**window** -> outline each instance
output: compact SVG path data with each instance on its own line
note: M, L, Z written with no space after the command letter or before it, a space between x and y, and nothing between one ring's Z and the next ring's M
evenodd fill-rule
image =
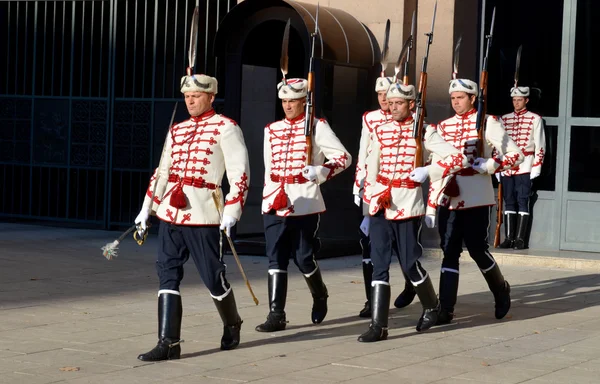
M600 102L600 95L597 91L600 86L600 74L597 69L597 62L593 61L594 52L597 54L600 37L600 23L596 20L600 14L600 1L594 0L578 0L577 5L576 34L575 45L574 68L572 115L578 117L600 117L600 108L597 107Z
M572 192L591 192L596 193L600 192L600 169L589 163L600 156L600 127L572 126L571 131L569 171L568 190Z

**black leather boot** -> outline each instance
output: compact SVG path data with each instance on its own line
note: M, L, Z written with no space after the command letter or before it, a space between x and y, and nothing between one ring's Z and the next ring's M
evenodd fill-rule
M417 324L416 329L419 332L425 331L433 326L437 323L440 306L440 303L437 297L430 278L429 274L424 281L415 287L416 292L423 307L423 312Z
M397 308L403 308L411 304L416 296L416 292L410 280L406 274L404 274L405 280L405 285L404 289L395 300L394 305Z
M493 293L495 301L495 316L498 320L504 318L509 311L511 305L510 290L510 285L504 278L499 267L496 263L492 269L484 273L483 274L491 292Z
M518 227L516 234L516 239L514 245L514 250L520 250L525 249L525 237L528 226L529 220L529 214L518 214L519 218Z
M358 337L358 342L374 342L387 339L388 335L388 324L389 308L391 292L390 286L386 284L375 284L372 288L371 299L372 297L372 320L367 331Z
M240 339L240 334L241 326L243 322L239 315L237 308L233 290L232 290L221 300L213 298L216 307L223 322L223 335L221 341L221 350L230 350L234 349L239 345Z
M505 240L497 247L499 248L506 249L513 248L515 244L516 229L517 223L517 213L513 212L507 212L505 215L504 228L505 226Z
M321 272L319 266L310 276L304 275L306 281L313 298L313 305L311 315L311 319L314 324L320 324L324 319L328 310L327 304L328 292L322 278Z
M256 326L255 330L259 332L272 332L284 330L287 324L286 317L284 310L286 302L288 280L288 276L287 272L269 272L268 277L268 286L270 310L265 323Z
M371 286L373 270L373 266L370 261L366 262L363 258L362 266L363 272L364 284L365 292L367 300L365 303L364 308L359 312L359 317L364 318L370 318L372 313L371 308L371 292L372 288Z
M459 274L449 271L442 271L440 275L439 293L440 307L437 324L439 325L448 324L453 320L454 314L454 308L456 304L459 281Z
M182 303L180 295L168 293L161 293L158 298L158 343L151 351L139 355L138 359L144 361L159 361L164 360L179 359L181 354L180 343L184 341L180 339L180 335L182 315Z

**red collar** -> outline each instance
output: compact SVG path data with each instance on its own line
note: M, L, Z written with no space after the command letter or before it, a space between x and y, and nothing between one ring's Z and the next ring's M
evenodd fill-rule
M413 118L412 114L410 115L404 119L403 120L395 121L396 124L401 125L405 125L414 121Z
M195 122L199 122L207 119L211 117L217 113L212 108L198 116L193 116L192 115L191 120Z
M513 112L515 113L515 115L519 116L524 114L528 112L526 108L522 109L523 110L516 112L518 111Z
M460 119L464 119L468 118L472 115L478 111L474 108L472 108L472 109L465 113L461 115L460 114L456 114L455 116Z
M304 120L305 113L304 112L302 113L296 117L290 120L286 118L283 120L287 123L291 125L297 124L303 120Z

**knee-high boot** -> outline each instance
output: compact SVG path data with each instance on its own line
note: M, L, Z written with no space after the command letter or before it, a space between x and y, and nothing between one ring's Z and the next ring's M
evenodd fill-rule
M223 322L223 335L221 341L221 350L230 350L234 349L239 345L240 339L240 334L241 326L243 322L239 315L233 291L231 288L228 294L220 300L213 297L213 300Z
M416 329L418 332L425 331L437 323L440 305L440 303L437 297L430 278L428 274L424 281L415 287L415 289L423 308L422 314L417 324Z
M458 271L450 271L442 269L440 276L439 291L440 309L437 324L449 324L452 320L454 316L454 308L456 304L459 282L459 275Z
M160 293L158 299L158 343L151 351L139 355L138 359L144 361L157 361L175 359L179 359L181 352L180 343L184 341L180 337L182 314L182 303L180 294L168 293Z
M366 301L363 309L359 312L359 317L363 318L367 318L371 317L372 310L371 305L371 286L373 270L373 266L369 259L363 259L362 264L364 284L366 297L367 301Z
M382 281L374 282L371 295L372 301L372 320L367 331L359 336L358 341L361 342L374 342L387 339L388 333L388 326L389 308L391 292L390 285Z
M525 237L528 227L530 214L525 214L519 213L519 217L518 228L516 232L516 239L514 243L514 249L517 250L525 249Z
M394 302L394 306L397 308L403 308L411 304L415 297L416 293L415 289L411 282L409 278L406 274L403 274L405 279L405 284L404 289L399 295Z
M324 319L328 310L327 304L328 292L322 278L321 272L318 266L312 273L303 275L313 298L313 304L311 314L311 319L314 324L320 324Z
M506 212L504 225L505 227L505 240L497 247L504 249L513 248L515 244L516 229L517 223L517 216L516 212Z
M288 283L288 276L287 271L276 271L270 270L268 276L268 285L270 310L265 323L256 326L255 330L259 332L272 332L284 330L287 324L285 311L284 310L286 302Z
M498 265L494 264L493 268L486 272L482 272L491 292L493 293L495 301L495 317L498 319L503 319L509 310L511 305L510 290L510 286L503 276Z

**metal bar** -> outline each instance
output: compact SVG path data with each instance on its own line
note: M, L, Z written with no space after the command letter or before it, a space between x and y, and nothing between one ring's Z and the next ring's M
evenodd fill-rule
M8 69L10 68L9 63L11 62L10 47L10 43L8 46L6 58L6 69L7 67L6 76L6 89L5 91L8 95L9 91L9 85L8 87L10 77L9 74L10 71ZM6 21L7 31L7 41L11 42L11 34L10 36L11 29L11 25L10 20L12 19L11 16L11 7L12 3L10 1L8 4L8 10L7 15L8 17ZM35 67L33 72L35 73ZM35 59L35 54L34 57Z
M85 6L86 2L81 2L82 6L81 29L81 48L80 71L79 75L80 79L79 84L79 95L83 97L83 77L84 69L83 65L84 57L83 51L84 53L84 47L85 25Z
M51 78L51 90L50 95L54 96L54 82L55 72L54 74L55 66L55 53L56 31L56 2L54 2L53 20L52 25L52 57Z
M128 22L127 24L128 16L128 12L129 0L125 0L125 20L126 20L124 28L125 28L124 39L123 38L124 50L123 75L123 86L122 93L123 97L127 97L126 96L127 70L127 65L128 41ZM115 18L117 12L115 12ZM117 26L114 27L117 28Z
M138 2L139 1L135 0L134 23L135 28L134 29L134 40L133 45L134 49L133 62L133 68L132 72L133 74L132 95L130 96L135 96L136 90L136 78L137 70L136 72L137 64L136 66L137 60L137 42L138 20Z
M116 56L115 50L116 34L116 28L117 0L111 0L110 5L109 46L109 67L107 71L107 76L109 108L107 108L106 125L106 137L104 187L104 205L103 209L104 221L104 229L109 229L111 220L111 212L110 208L112 203L112 197L111 193L112 183L112 170L113 162L112 155L113 151L112 147L113 143L112 124L114 118L115 96L114 72Z
M119 200L119 212L122 212L123 210L123 200L121 197ZM123 184L123 172L119 172L120 185L122 186Z
M144 32L143 41L144 39L143 48L143 57L142 64L143 62L142 75L142 87L141 96L144 97L146 96L145 91L145 84L146 82L144 81L145 77L146 69L146 60L147 38L147 31L148 19L147 21L148 13L148 1L144 1Z
M95 50L93 49L94 23L94 19L95 7L96 1L90 2L91 10L91 23L90 21L91 26L88 30L90 31L90 44L89 49L90 47L89 58L89 64L87 72L89 77L88 86L88 96L93 98L92 91L92 72L93 54Z
M210 1L206 1L206 16L205 37L205 42L204 63L203 73L205 73L206 71L208 60L208 40L209 20L209 5Z
M14 94L18 93L17 86L18 80L19 56L19 29L18 27L20 6L21 2L17 2L17 13L16 11L17 16L16 18L17 22L16 33L15 54L15 63L14 84L15 88L14 89Z
M64 80L63 82L64 72L64 65L65 43L65 38L66 36L65 31L66 9L66 3L63 3L63 15L62 24L61 55L61 74L60 79L61 77L60 88L60 96L64 95L63 90L63 86Z
M71 54L70 61L69 84L70 82L69 89L69 97L72 98L73 94L73 79L74 75L73 75L75 56L74 58L75 35L75 22L76 2L72 2L72 9L71 32Z
M100 20L101 18L100 31L100 56L99 63L100 63L98 79L98 97L102 97L102 85L103 61L104 57L103 44L104 24L105 12L105 3L104 0L101 4L101 15Z
M74 195L76 196L75 211L75 218L78 218L79 216L79 200L80 196L78 192ZM80 182L80 177L81 171L82 170L78 169L76 178L77 180L77 185L76 183L77 189L78 190L79 190Z
M168 8L169 0L167 0L165 6L165 24L164 22L165 31L164 46L163 51L163 79L162 83L163 87L162 86L163 92L163 97L165 97L165 91L166 77L164 74L165 71L166 73L166 61L167 51L166 44L168 33L168 27L167 29L168 21Z
M155 90L156 63L155 59L152 62L152 75L151 96L153 100L151 104L152 112L151 120L152 122L150 129L150 146L149 167L151 170L154 163L154 116L156 99ZM157 47L157 30L158 14L157 10L158 4L158 0L155 0L154 17L153 44L153 58L157 58L156 57Z
M97 194L98 189L98 177L99 179L98 171L96 171L95 173L94 171L95 177L95 186L94 190ZM98 204L93 204L94 210L94 219L95 221L98 216ZM95 195L97 201L97 195L96 196Z
M176 72L177 52L177 34L178 28L177 30L178 18L178 1L176 1L175 6L174 22L173 51L173 63L172 67L173 79L175 79ZM170 87L172 91L172 94L175 94L174 84L173 80Z
M25 69L25 73L27 74L27 67L28 59L27 61L28 45L28 16L27 18L28 11L28 7L26 6L25 27L25 32L24 53L24 57L23 61ZM26 83L27 75L23 76L23 86L22 88L23 94L26 94ZM8 66L7 68L6 67L8 73ZM9 41L11 40L6 40Z
M34 139L34 120L33 116L35 116L35 100L33 97L31 100L31 117L32 115L30 126L30 138L31 148L30 153L29 176L30 181L29 196L29 214L32 215L33 189L33 175L34 153L33 147ZM36 53L37 49L38 32L37 28L38 8L38 2L36 2L34 8L34 27L33 58L32 91L32 96L36 95L35 94L35 89L37 78L36 74L37 72L36 68L37 64L37 57Z
M47 29L48 7L48 2L44 2L44 16L43 39L43 52L42 73L42 77L41 94L46 94L45 89L46 84L45 80L46 76L46 59L47 37L47 32L46 34Z

